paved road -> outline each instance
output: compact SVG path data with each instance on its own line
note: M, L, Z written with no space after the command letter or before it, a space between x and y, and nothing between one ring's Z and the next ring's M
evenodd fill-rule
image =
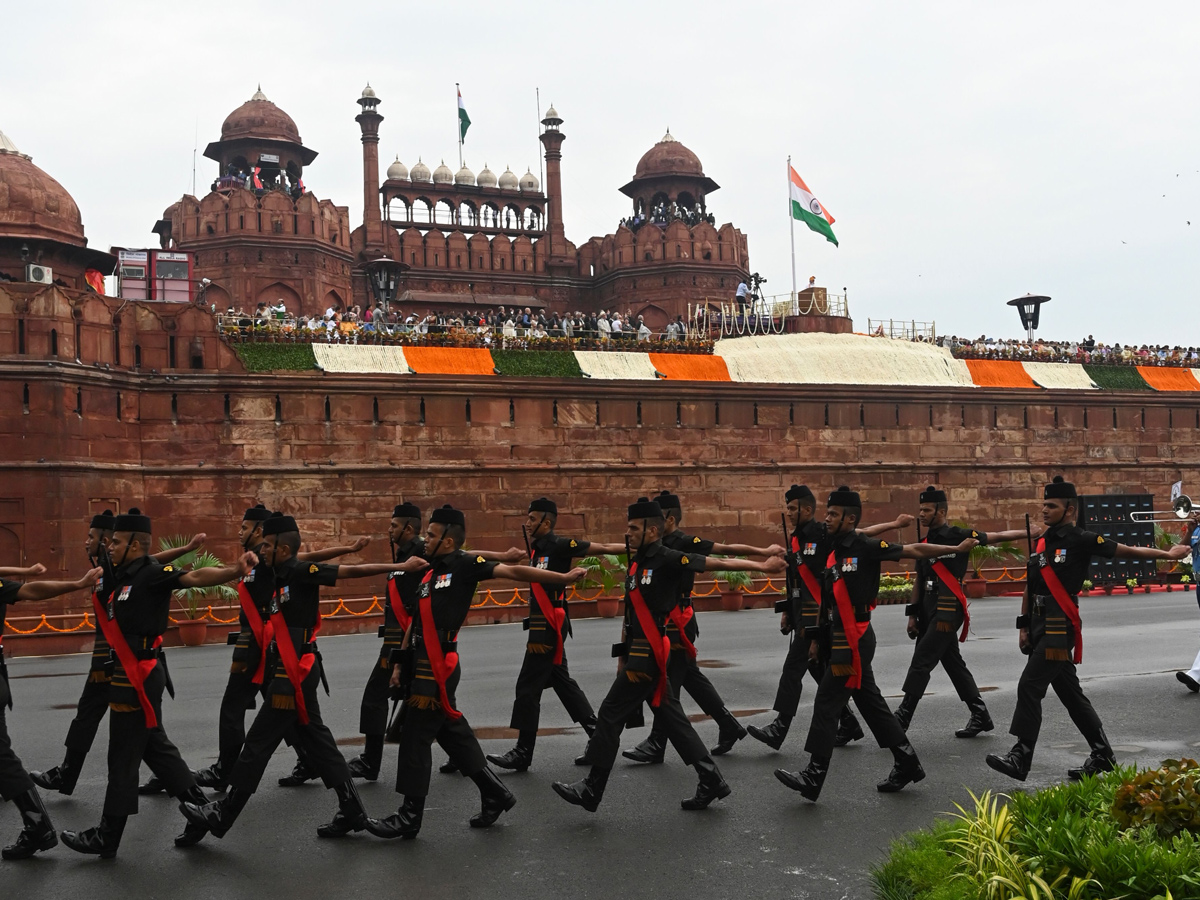
M869 898L867 870L897 834L924 825L975 789L1012 790L1015 784L984 767L985 753L1010 746L1006 730L1022 659L1015 647L1016 600L998 599L974 604L975 637L964 648L999 726L995 734L964 742L951 735L967 716L944 675L936 673L910 733L930 777L896 795L877 795L873 785L890 769L890 754L864 742L837 752L820 804L812 805L778 785L771 773L776 766L799 767L813 692L807 686L796 728L779 754L746 739L720 764L735 793L703 814L682 812L677 803L694 788L694 775L669 754L665 767L617 764L602 808L595 816L565 804L550 792L549 782L582 775L571 763L584 741L549 694L542 725L554 732L539 740L534 770L506 777L520 804L490 831L471 830L465 821L477 809L477 794L470 781L436 774L422 833L416 842L385 843L361 834L338 842L319 840L313 830L334 812L334 796L317 786L286 790L273 783L293 762L284 749L274 759L262 788L226 839L181 852L170 844L182 821L172 803L161 797L144 799L113 864L78 856L61 846L34 864L0 864L0 884L6 896L227 898L287 890L302 898L332 892L352 898L418 887L423 898L605 898L628 892L643 896L721 898L752 891L756 898ZM1086 662L1080 671L1121 759L1145 762L1196 752L1200 699L1177 685L1172 672L1190 663L1196 649L1198 626L1195 594L1161 593L1085 600ZM772 612L701 613L701 656L731 709L765 724L784 647ZM17 750L31 769L56 763L88 657L18 658L10 663L16 707L9 720ZM459 702L491 752L506 750L512 739L496 734L506 725L524 638L518 625L469 627L460 640L466 675ZM171 666L180 697L165 707L167 729L193 767L210 763L215 755L215 718L230 653L226 647L171 650ZM378 640L365 635L322 639L334 697L321 699L324 716L349 753L357 752L357 703ZM571 667L597 706L611 680L613 665L607 654L618 627L614 620L577 621L570 649ZM1087 749L1053 698L1028 786L1057 783ZM89 827L97 822L104 791L104 728L73 798L53 795L48 802L58 828ZM877 677L887 693L898 694L911 646L904 634L901 607L877 610ZM381 780L360 791L372 815L394 810L394 758L389 747ZM0 834L9 839L18 829L14 809L0 811ZM697 726L706 740L715 739L716 727L707 719Z

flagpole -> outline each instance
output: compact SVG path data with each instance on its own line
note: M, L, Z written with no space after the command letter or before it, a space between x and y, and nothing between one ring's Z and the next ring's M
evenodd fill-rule
M794 238L794 225L795 217L792 209L791 190L791 158L789 154L787 161L787 173L789 222L791 245L792 291L792 297L795 311L798 315L798 300L796 274L795 247Z
M460 84L456 82L456 97L455 114L456 126L458 137L458 150L460 169L461 170L463 166L462 149L462 128L459 103L460 101Z
M540 140L541 128L541 120L542 116L540 104L540 86L535 86L535 95L538 113L537 114L537 129L539 147L536 156L539 162L539 183L544 193L545 190L545 181L542 148Z

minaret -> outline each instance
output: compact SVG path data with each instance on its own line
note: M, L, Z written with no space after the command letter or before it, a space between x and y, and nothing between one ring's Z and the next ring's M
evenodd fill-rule
M381 102L368 82L357 102L363 110L355 119L361 126L363 149L364 206L364 217L363 221L365 244L367 248L379 248L383 246L383 238L378 157L379 127L384 117L377 112L377 106Z
M562 216L561 161L561 145L565 138L559 127L563 122L552 104L547 110L542 122L545 129L539 137L545 148L546 174L546 193L548 201L548 235L550 247L548 257L548 265L552 270L561 267L574 267L575 261L566 256L566 244L565 229Z

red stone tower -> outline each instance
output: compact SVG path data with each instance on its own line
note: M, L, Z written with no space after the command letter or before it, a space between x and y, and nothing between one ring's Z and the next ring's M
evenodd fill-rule
M364 258L374 258L384 250L384 241L379 193L380 187L378 153L379 129L384 117L377 112L380 100L368 82L358 102L363 111L355 118L361 127L363 150L364 207Z
M551 104L542 122L545 129L539 138L545 147L546 175L546 192L548 200L548 238L550 245L547 268L555 275L572 275L576 270L575 248L567 243L562 213L561 163L561 146L566 137L560 130L562 119Z

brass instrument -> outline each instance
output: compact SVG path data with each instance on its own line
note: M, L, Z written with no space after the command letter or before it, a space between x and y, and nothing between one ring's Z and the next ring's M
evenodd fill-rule
M1181 495L1172 501L1172 510L1135 511L1128 514L1131 521L1145 523L1188 519L1194 508L1193 503L1187 495Z

